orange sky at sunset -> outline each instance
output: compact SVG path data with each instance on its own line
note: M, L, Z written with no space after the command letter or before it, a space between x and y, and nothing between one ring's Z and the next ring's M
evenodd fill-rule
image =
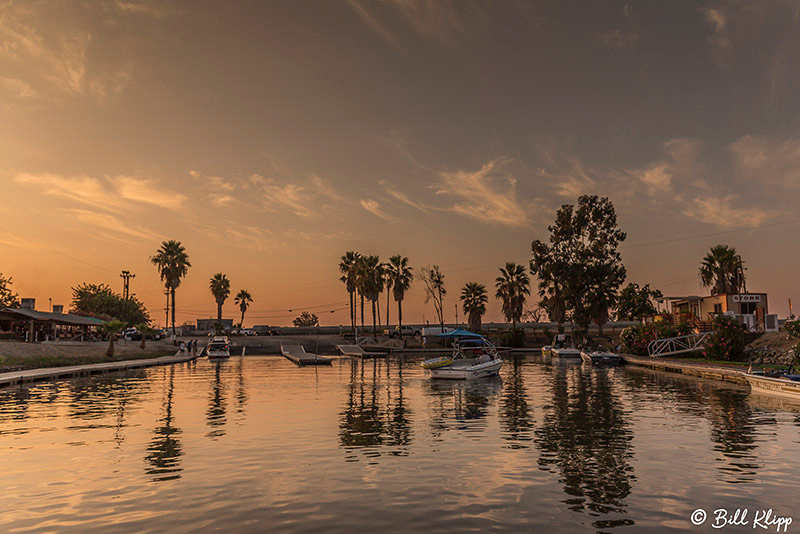
M348 323L348 295L338 277L338 260L345 251L408 256L412 267L438 263L446 279L445 319L452 321L460 287L473 280L493 287L498 267L510 260L528 264L531 240L543 239L558 207L588 193L611 197L628 238L621 248L630 281L650 284L667 295L706 294L696 272L702 256L718 242L734 246L746 262L749 290L769 293L769 311L785 316L796 288L800 135L800 8L796 2L742 3L737 1L536 4L455 1L171 2L112 0L93 2L5 2L0 5L0 212L0 272L14 278L14 290L46 310L49 303L69 305L71 285L106 282L120 292L122 269L136 273L130 290L146 304L155 322L164 323L164 289L149 259L165 239L181 240L193 265L177 293L178 323L214 315L216 307L208 288L209 277L221 270L232 280L232 294L245 287L255 298L244 324L288 324L303 309L318 313L323 326ZM421 283L413 285L404 307L404 323L433 319L433 305L425 305ZM500 304L491 298L485 321L501 321ZM232 296L223 308L225 316L239 318Z

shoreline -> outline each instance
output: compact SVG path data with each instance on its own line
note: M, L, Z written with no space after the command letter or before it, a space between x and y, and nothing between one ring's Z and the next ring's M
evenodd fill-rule
M697 363L673 360L638 356L627 354L620 354L626 364L680 374L733 383L748 385L748 382L744 375L744 371L736 366L728 366L715 364Z

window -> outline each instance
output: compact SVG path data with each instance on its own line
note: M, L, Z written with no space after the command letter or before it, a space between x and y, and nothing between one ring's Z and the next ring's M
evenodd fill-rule
M721 303L717 303L715 304L714 305L714 313L717 314L722 314L722 305Z

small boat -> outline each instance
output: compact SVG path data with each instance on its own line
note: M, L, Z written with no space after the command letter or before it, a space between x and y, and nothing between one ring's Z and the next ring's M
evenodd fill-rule
M766 372L762 371L753 371L751 367L747 372L743 374L749 383L753 393L759 393L782 396L800 400L800 374L793 374L794 369L791 365L785 372L781 371Z
M603 365L619 364L623 360L620 356L614 353L600 350L596 351L590 351L586 350L579 353L584 362L592 364Z
M551 352L552 347L551 345L547 345L543 347L542 347L541 351L543 356L548 357L552 355L552 350Z
M552 356L565 359L573 359L581 357L581 353L578 349L571 347L552 347L551 352Z
M498 350L489 340L480 335L461 329L441 334L437 336L455 339L452 357L443 357L425 361L422 366L429 371L432 378L447 379L472 379L497 376L502 365L502 359Z
M218 360L230 358L230 343L227 337L221 336L213 338L206 348L206 354L210 360Z

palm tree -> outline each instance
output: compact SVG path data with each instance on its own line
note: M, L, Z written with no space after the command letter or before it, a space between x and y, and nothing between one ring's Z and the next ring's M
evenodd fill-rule
M391 281L391 286L394 298L398 305L398 330L402 339L402 304L406 291L408 291L413 280L413 269L408 266L408 258L400 255L393 255L390 259L387 265L387 271L388 277ZM387 326L388 324L388 304L387 306Z
M225 274L220 272L216 274L210 279L209 288L216 301L217 307L217 322L222 323L222 307L225 301L230 296L230 281Z
M109 345L106 354L109 358L114 356L114 344L116 336L128 325L125 322L116 320L111 320L103 325L102 329L109 337Z
M181 279L185 277L191 264L187 253L180 241L172 240L162 242L162 246L150 260L158 269L160 277L166 288L170 292L172 313L171 317L173 337L174 339L176 335L175 322L175 290L181 284Z
M350 310L351 326L355 334L356 314L356 301L355 296L356 290L358 262L361 256L358 252L352 251L348 251L341 258L339 266L339 270L342 275L340 279L346 286L350 299Z
M506 319L512 322L514 331L516 328L516 323L520 318L522 314L527 295L530 295L529 280L528 276L523 266L512 262L507 262L505 266L500 268L501 275L496 278L496 298L501 299L503 303L502 307L502 311Z
M392 287L393 282L389 268L390 268L390 263L383 263L381 266L383 278L383 286L387 294L386 311L386 325L389 329L390 313L390 295Z
M363 299L365 297L370 301L372 306L373 326L373 337L377 337L377 324L376 305L383 287L383 275L380 260L377 255L370 255L368 256L363 256L360 267L360 290ZM363 321L363 304L362 306L362 323Z
M238 305L241 312L240 330L243 326L243 322L245 313L249 307L250 303L254 301L248 290L242 289L237 294L234 301L236 305Z
M147 336L153 335L156 331L155 329L151 328L148 323L140 323L135 326L138 333L141 334L141 342L140 346L142 350L146 348L146 340Z
M488 301L488 293L485 285L475 282L468 282L462 289L460 298L464 314L468 316L469 329L474 332L478 332L481 328L481 320L482 316L486 311L486 304Z
M703 258L699 271L701 282L704 287L710 287L712 295L737 293L743 289L745 283L744 272L744 262L734 247L720 244L712 248L708 254Z

